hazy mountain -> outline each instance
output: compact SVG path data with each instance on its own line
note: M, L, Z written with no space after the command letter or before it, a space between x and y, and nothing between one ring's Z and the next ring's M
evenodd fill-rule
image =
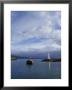
M13 56L21 57L28 58L39 58L37 59L42 58L47 58L48 57L48 53L46 52L42 53L44 52L40 53L39 52L33 53L34 52L28 53L29 52L25 53L23 52L20 52L16 53L12 53ZM61 58L61 52L59 51L54 51L56 52L51 52L49 53L51 58Z

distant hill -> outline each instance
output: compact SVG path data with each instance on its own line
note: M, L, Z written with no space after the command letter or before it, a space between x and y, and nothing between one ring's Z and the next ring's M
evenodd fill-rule
M47 52L43 53L25 53L22 52L18 53L12 53L12 56L14 56L22 58L31 58L42 59L40 58L44 59L48 57L48 53ZM49 53L51 58L61 58L61 52L59 51L60 52L56 51L55 52L51 52Z

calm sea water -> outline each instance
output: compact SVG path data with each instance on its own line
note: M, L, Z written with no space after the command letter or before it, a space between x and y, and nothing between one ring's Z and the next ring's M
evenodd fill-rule
M13 59L11 62L11 78L14 79L60 79L61 77L61 62L41 62L42 59L33 59L34 63L33 65L27 65L26 62L27 59L18 59L14 61Z

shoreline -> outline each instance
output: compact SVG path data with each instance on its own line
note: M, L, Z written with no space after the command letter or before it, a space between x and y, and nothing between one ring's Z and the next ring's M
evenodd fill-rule
M61 62L61 59L45 59L43 60L41 61L43 62Z
M41 62L61 62L61 59L59 58L55 58L57 59L41 59L40 63ZM18 58L14 56L11 56L11 60L14 61L12 60L17 60ZM33 58L32 61L34 60ZM25 58L24 57L24 59L25 59ZM29 59L29 58L28 57L28 59Z

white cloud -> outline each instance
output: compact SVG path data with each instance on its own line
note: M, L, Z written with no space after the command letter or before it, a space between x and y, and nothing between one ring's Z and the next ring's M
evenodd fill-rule
M12 50L18 50L22 51L20 50L25 51L32 51L30 50L35 51L33 50L37 51L35 50L43 51L47 51L47 50L51 51L55 51L60 50L61 46L61 30L55 30L53 26L53 25L57 23L58 24L60 25L61 24L60 21L60 13L58 12L56 12L54 16L52 15L50 16L49 12L32 12L30 13L29 11L29 14L33 14L34 17L29 18L29 15L28 18L25 16L23 16L18 20L14 22L16 23L12 23ZM30 39L32 39L35 38L40 39L40 43L39 41L35 43L33 43L25 44L27 43L26 41ZM24 46L24 50L23 48Z

